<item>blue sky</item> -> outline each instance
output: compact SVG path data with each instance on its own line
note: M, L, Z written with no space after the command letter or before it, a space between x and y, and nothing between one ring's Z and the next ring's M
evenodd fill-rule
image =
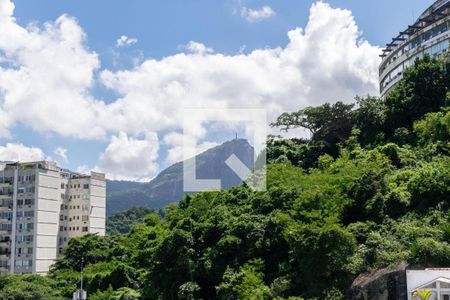
M16 0L13 15L15 21L5 19L18 35L25 30L28 36L14 48L15 38L8 40L5 32L0 32L0 88L1 94L0 129L0 159L12 159L14 151L25 151L31 146L34 157L53 158L66 168L83 170L96 169L107 172L111 178L145 180L152 177L162 168L177 160L180 130L168 112L192 98L199 97L193 102L238 105L231 100L243 95L257 99L250 101L253 106L271 107L269 118L284 110L290 110L327 101L351 100L350 95L376 93L376 71L378 47L382 47L394 35L411 23L432 1L405 0L387 1L352 0L342 1L325 1L330 7L318 6L310 23L311 35L292 31L307 26L314 1L196 1L179 0L175 1L97 1ZM331 45L321 60L340 61L332 55L342 55L354 50L356 54L342 60L343 65L334 69L321 62L314 62L313 49L326 49L326 45L320 44L320 33L328 31L338 38L325 41ZM227 134L212 133L196 137L205 148L227 139ZM22 116L13 102L21 103L23 109L35 110L41 120L57 116L60 121L30 124L34 111ZM58 99L47 100L54 89L53 85L46 86L45 70L62 73L53 79L58 88ZM225 70L229 64L233 72L249 82L244 85L233 81ZM65 120L74 127L81 124L81 131L51 128ZM84 31L84 38L71 40L70 33L63 30L65 24L77 34ZM0 0L0 23L2 13L8 15L9 0ZM91 127L99 134L90 132L90 126L85 126L84 119L89 123L101 118L101 124ZM68 104L53 111L51 106L44 108L51 101ZM18 85L23 84L30 93L10 87L14 79ZM276 72L281 67L280 82L264 73ZM26 74L7 75L21 68L31 71ZM293 71L302 83L295 87L291 77ZM241 70L239 64L250 66L255 66L255 71ZM352 15L361 37L353 33ZM68 39L73 46L61 45L60 39ZM33 78L42 78L42 84L36 87ZM140 107L144 97L149 97L148 105ZM117 40L124 35L123 46L118 46ZM28 59L44 61L37 66ZM321 22L322 18L329 21L328 25L328 29ZM342 12L338 8L351 11L351 15ZM207 68L214 69L217 64L218 70L199 71ZM313 75L318 70L327 76ZM145 156L145 164L136 163ZM329 94L320 89L326 85ZM82 106L86 109L78 111L73 109ZM153 123L145 118L159 119ZM34 77L35 71L44 77ZM14 146L19 144L26 148L20 149ZM253 52L259 49L264 56ZM268 88L266 82L275 82ZM56 55L52 65L51 55ZM286 85L292 89L287 94ZM71 96L74 89L80 91ZM366 39L367 45L359 44ZM309 61L314 65L310 70ZM141 167L146 169L133 172ZM69 17L61 19L61 14ZM95 111L92 117L89 110ZM25 154L19 158L27 159Z

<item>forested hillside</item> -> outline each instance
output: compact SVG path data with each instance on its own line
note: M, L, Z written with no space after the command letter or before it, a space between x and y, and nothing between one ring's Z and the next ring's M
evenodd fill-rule
M143 223L147 215L156 212L154 209L145 207L136 206L126 211L117 213L107 218L106 223L106 234L111 235L125 234L129 233L133 226L137 223Z
M176 203L182 199L183 195L183 162L178 162L165 169L149 182L145 183L141 183L126 181L108 181L106 198L107 206L107 215L109 216L119 212L124 211L136 206L148 207L150 208L159 209L170 203ZM201 153L196 156L196 174L198 179L221 179L222 189L228 189L236 185L240 185L243 181L224 163L231 154L235 154L248 168L253 168L254 151L253 147L244 139L235 139L226 142Z
M343 299L354 278L361 273L395 265L402 261L437 267L450 267L450 110L449 75L442 62L426 57L405 71L403 80L384 100L371 97L357 98L355 104L334 103L283 114L272 125L285 131L300 126L311 131L311 140L270 137L267 148L268 192L254 192L244 185L226 191L203 193L185 197L178 205L167 205L164 218L155 213L147 215L143 223L135 225L129 234L101 237L90 235L72 240L47 277L31 276L0 276L0 299L69 299L78 284L82 258L84 263L85 284L90 300L117 299Z

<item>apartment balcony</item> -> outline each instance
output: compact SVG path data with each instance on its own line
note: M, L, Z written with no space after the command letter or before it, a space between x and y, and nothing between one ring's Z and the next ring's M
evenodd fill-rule
M17 245L21 247L28 246L32 246L33 244L33 242L31 241L17 241Z
M26 209L29 210L34 210L34 204L26 204L21 205L17 205L17 209L20 210Z
M0 211L12 211L13 207L12 204L10 205L4 206L0 206Z
M34 220L34 217L18 217L17 220L17 222L32 221Z
M11 241L0 241L0 248L9 248L11 245Z
M5 267L0 267L0 275L10 274L9 273L9 267L7 266Z
M31 259L33 258L33 254L23 253L19 253L21 254L16 254L15 257L16 261L18 259Z
M33 233L34 229L32 228L24 228L22 229L17 229L16 233L17 232L19 234L29 233Z
M13 183L11 182L0 182L0 188L8 188L13 186Z
M0 254L0 260L8 260L10 258L10 254L8 253L3 253L5 254Z
M12 196L14 195L10 194L0 194L0 200L7 199L5 200L12 199Z

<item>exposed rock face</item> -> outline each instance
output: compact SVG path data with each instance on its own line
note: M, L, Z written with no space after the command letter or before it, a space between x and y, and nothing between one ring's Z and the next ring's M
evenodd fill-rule
M351 287L347 298L351 300L407 300L406 270L408 266L407 263L402 263L395 268L386 269L382 269L370 274L361 274L355 279Z

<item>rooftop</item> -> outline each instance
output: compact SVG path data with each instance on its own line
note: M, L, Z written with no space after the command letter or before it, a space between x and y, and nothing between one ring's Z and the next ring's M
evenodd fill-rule
M380 57L385 58L389 52L394 51L394 49L416 33L426 27L448 16L448 14L442 12L446 9L450 7L450 0L438 0L425 10L413 24L408 26L405 30L401 31L396 37L392 38L391 42L386 44L386 48L383 49Z

